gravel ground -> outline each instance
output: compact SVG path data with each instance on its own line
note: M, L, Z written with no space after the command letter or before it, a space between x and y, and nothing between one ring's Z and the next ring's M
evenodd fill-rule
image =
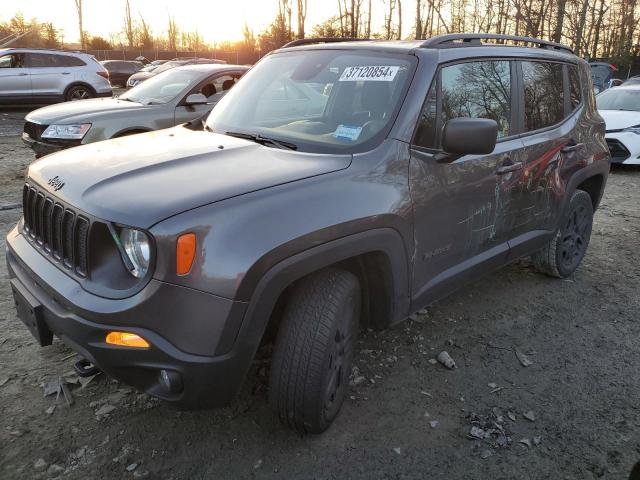
M524 259L440 302L396 328L381 333L365 332L361 337L352 386L340 417L329 431L320 436L300 437L280 425L272 416L267 403L268 351L257 361L240 397L231 408L213 411L181 412L99 374L87 386L69 384L75 403L68 407L63 397L44 396L42 384L66 375L78 357L58 341L41 350L15 315L4 262L0 268L0 478L100 478L225 479L254 478L310 479L624 479L640 455L640 354L640 265L636 257L640 236L640 169L616 168L610 176L603 204L597 213L591 244L583 265L572 278L557 281L535 273L529 261ZM18 138L24 111L0 111L0 206L20 202L23 170L33 157ZM0 243L19 218L20 209L0 210ZM435 355L446 349L459 366L451 371L434 362Z

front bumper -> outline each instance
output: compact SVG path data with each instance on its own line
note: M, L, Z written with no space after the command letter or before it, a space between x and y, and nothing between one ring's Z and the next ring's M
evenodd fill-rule
M71 348L109 375L127 384L185 409L228 406L241 387L253 352L227 349L228 353L216 354L217 348L229 322L242 322L246 305L190 289L153 280L143 291L133 297L117 300L98 297L81 289L79 284L58 269L36 250L14 229L7 238L7 262L12 288L35 299L41 307L42 318L47 328ZM140 335L152 345L149 349L142 349L114 346L104 342L109 331L127 331ZM170 390L159 380L162 369L179 378L181 386L178 392ZM192 304L199 302L204 315L200 318L182 317L183 308L193 313ZM211 344L211 354L193 353L204 348L208 339ZM170 298L173 308L167 308L161 299ZM131 312L138 312L140 321L131 320Z
M42 156L50 154L65 149L80 145L82 141L69 141L65 143L56 144L34 139L27 134L28 133L23 132L22 137L23 142L29 147L33 150L38 158Z
M631 132L617 131L607 133L605 137L611 153L611 164L640 165L640 135Z

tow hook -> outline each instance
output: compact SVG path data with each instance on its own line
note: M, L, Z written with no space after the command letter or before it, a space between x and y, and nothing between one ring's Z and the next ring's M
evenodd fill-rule
M76 373L79 377L89 377L95 375L101 371L90 362L86 359L81 359L74 364L74 369Z

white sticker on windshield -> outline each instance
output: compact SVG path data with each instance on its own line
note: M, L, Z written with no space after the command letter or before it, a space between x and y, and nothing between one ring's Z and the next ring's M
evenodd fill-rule
M362 130L362 127L358 126L340 124L337 128L333 135L335 138L340 139L353 141L357 140Z
M339 79L340 82L349 81L384 81L389 82L393 81L400 67L398 66L356 66L352 67L346 67Z

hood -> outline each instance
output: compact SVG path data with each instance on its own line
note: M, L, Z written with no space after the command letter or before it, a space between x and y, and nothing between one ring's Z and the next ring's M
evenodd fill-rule
M254 191L347 168L352 160L352 155L322 155L283 150L264 146L245 140L203 131L193 131L180 126L169 129L99 142L61 151L38 160L30 166L27 174L29 178L67 203L99 218L127 225L148 228L159 221L190 209ZM64 186L55 192L47 184L54 176Z
M606 123L606 131L619 130L633 126L640 125L640 112L634 111L610 110L599 110L600 115L602 116Z
M88 121L93 114L106 114L119 111L124 113L136 109L149 108L139 103L115 99L116 98L99 98L86 100L60 103L35 110L26 116L25 120L37 123L48 125L56 123L68 123Z

